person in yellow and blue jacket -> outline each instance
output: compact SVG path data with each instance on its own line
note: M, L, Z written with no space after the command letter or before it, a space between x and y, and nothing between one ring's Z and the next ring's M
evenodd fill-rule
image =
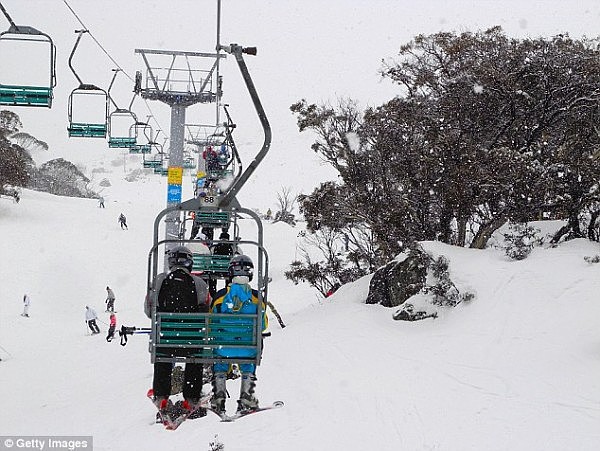
M247 255L237 255L231 259L229 266L229 274L232 283L227 287L217 292L211 305L211 313L256 314L259 308L259 299L257 290L252 289L249 284L253 275L253 262ZM258 400L254 395L256 376L256 364L240 364L241 382L240 397L238 401L238 411L254 409L258 407ZM213 367L213 396L211 400L211 408L218 412L224 412L225 406L227 372L229 368L229 363L215 363ZM256 357L256 350L245 348L216 349L218 355L229 357L245 357L252 358ZM244 333L248 326L244 325L245 319L232 317L231 320L220 319L219 321L240 324L239 332ZM266 329L267 325L266 310L263 305L262 309L264 313L263 319L262 330ZM235 332L235 329L228 328L229 331Z

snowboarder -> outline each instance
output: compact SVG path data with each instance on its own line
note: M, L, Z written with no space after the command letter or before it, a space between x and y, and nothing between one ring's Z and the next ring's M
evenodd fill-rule
M20 316L29 317L29 309L31 301L30 302L30 297L26 294L24 294L23 299L23 303L24 309L22 314Z
M92 333L92 335L101 333L100 332L100 330L96 322L96 321L98 317L96 311L92 308L86 305L85 319Z
M106 312L110 312L114 313L114 303L116 299L115 295L112 289L108 286L106 288L107 293L107 297L105 301L107 305L106 310Z
M247 255L239 255L232 258L229 267L229 275L231 279L231 285L219 291L211 305L211 312L217 313L240 314L257 314L259 305L258 291L251 288L249 284L253 276L253 262ZM239 364L242 377L240 395L238 402L238 411L244 411L258 408L258 399L254 396L256 365L252 364ZM225 406L227 373L230 365L226 363L215 363L213 367L213 396L211 400L211 408L218 412L224 412ZM221 355L231 357L243 357L252 358L256 357L256 350L244 348L230 348L225 350L216 350ZM262 331L267 327L266 312L263 318ZM263 311L266 311L263 304Z
M152 318L152 310L156 304L157 312L207 312L210 299L206 283L199 277L192 275L193 257L191 251L185 246L176 246L168 252L168 263L169 271L158 275L153 284L152 294L146 298L145 312L148 317ZM170 409L169 398L171 391L171 382L173 366L171 362L156 362L154 366L153 385L153 401L160 410L166 410ZM182 407L188 410L194 410L202 395L201 391L203 382L203 365L196 363L186 363L184 375L183 400ZM173 356L185 356L187 351L183 349L174 349L170 350ZM200 417L206 415L206 409L198 409Z
M104 202L104 198L103 197L99 197L99 208L105 208Z
M115 313L111 313L110 318L110 322L108 332L106 339L107 342L111 342L114 337L117 321Z
M125 229L127 230L128 228L125 215L122 213L121 213L118 219L118 221L121 227L121 229Z

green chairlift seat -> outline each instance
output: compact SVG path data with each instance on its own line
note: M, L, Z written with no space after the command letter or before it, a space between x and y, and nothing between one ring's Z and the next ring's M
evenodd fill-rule
M228 226L230 222L230 216L229 212L223 211L196 211L194 221L196 225L203 226L219 227Z
M231 257L226 255L197 254L193 254L193 263L194 261L192 272L202 273L207 275L226 276L228 275L228 270Z
M130 148L136 145L136 138L134 137L109 137L109 147L112 148Z
M151 153L151 146L147 144L143 144L145 145L135 145L129 148L129 153L132 154L147 154Z
M196 164L194 160L195 159L189 158L187 159L185 159L183 163L183 168L186 169L194 169L196 168Z
M233 317L229 314L203 313L176 313L154 312L150 340L151 363L161 362L210 363L250 363L258 365L260 363L262 342L261 336L262 330L262 319L263 311L256 314L237 314ZM240 348L251 349L255 351L256 357L228 357L221 355L221 351Z
M44 87L22 86L18 86L0 85L0 105L21 106L35 106L50 107L52 102L53 92L52 88Z
M218 180L233 176L233 171L231 170L224 169L220 169L218 170L208 170L206 171L207 175L208 180Z
M146 168L150 168L154 169L161 168L163 163L162 160L144 160L143 163L143 167Z
M67 128L69 137L76 137L105 138L107 134L107 128L106 124L76 123L70 123Z

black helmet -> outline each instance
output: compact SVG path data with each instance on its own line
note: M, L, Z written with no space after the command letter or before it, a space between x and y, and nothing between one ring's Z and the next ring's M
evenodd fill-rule
M251 282L253 275L253 270L254 266L252 261L249 256L243 255L237 255L230 260L228 272L230 277L241 276L248 276Z
M193 254L187 247L183 246L177 246L168 251L168 262L169 270L176 266L182 266L191 271L193 266Z

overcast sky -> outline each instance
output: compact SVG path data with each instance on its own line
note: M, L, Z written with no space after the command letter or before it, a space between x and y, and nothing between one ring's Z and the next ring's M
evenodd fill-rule
M599 35L600 3L596 0L565 1L551 0L428 0L424 1L406 0L222 0L222 43L236 43L258 47L258 55L246 60L273 129L273 147L259 173L269 178L272 189L286 184L297 190L310 189L297 165L299 155L306 155L306 170L322 172L324 178L332 173L307 151L313 137L299 134L288 106L303 97L312 102L334 101L339 97L351 97L359 100L363 106L380 104L395 95L397 88L378 75L382 59L393 58L400 46L419 33L431 34L442 30L473 31L501 24L507 33L517 36L549 36L566 32L574 37ZM216 0L107 0L92 2L88 0L66 0L71 7L108 52L130 76L144 68L141 58L133 53L135 48L146 48L212 52L216 42ZM73 31L81 26L62 0L2 0L3 4L18 24L30 25L50 34L56 42L58 54L58 83L53 110L18 108L26 129L52 146L47 158L85 156L85 148L107 146L104 142L82 139L67 139L67 96L78 85L66 62L76 37ZM225 102L229 103L238 128L236 134L238 145L253 153L262 143L261 131L233 57L223 65ZM90 38L84 37L73 62L84 81L107 87L114 65ZM112 91L125 106L130 101L132 82L121 76ZM169 108L165 105L152 101L151 109L163 128L169 129ZM205 122L206 111L192 106L187 113L188 122ZM136 101L134 108L142 118L149 114L143 102Z

